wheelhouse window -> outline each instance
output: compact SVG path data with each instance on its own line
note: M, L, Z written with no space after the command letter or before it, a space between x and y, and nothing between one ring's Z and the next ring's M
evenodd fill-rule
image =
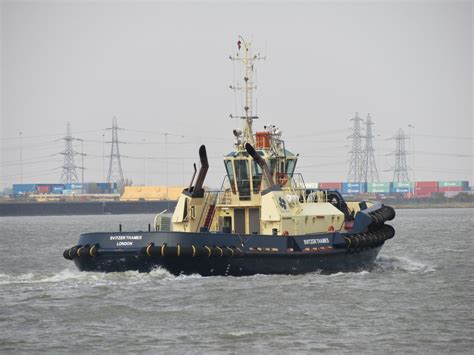
M238 159L234 160L236 176L237 185L239 196L241 200L246 200L250 199L250 187L249 170L248 159Z
M294 172L296 164L296 160L294 159L287 159L286 164L286 173L288 176L293 177Z
M272 158L273 159L269 159L269 169L271 173L271 175L274 175L276 166L276 159Z
M233 171L233 167L232 160L226 160L224 161L227 174L232 191L235 193L234 175Z
M262 178L262 170L255 160L252 160L252 173L253 191L256 193L260 191L261 184Z

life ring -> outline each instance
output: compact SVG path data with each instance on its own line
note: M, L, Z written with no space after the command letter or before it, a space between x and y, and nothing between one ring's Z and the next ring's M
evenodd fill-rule
M278 173L277 176L279 184L283 186L288 182L288 175L285 173Z
M330 232L334 232L335 230L333 225L331 225L328 227L328 231Z

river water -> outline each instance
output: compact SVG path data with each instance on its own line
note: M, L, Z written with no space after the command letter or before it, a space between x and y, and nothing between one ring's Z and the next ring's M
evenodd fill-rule
M79 233L84 232L117 230L120 222L126 230L146 229L152 215L44 217L0 217L0 351L151 352L183 353L222 352L238 353L249 352L345 352L349 353L418 352L426 353L469 352L474 348L474 314L473 209L429 209L423 210L398 210L396 220L392 221L397 236L385 244L372 271L326 275L315 273L298 276L209 277L191 276L174 277L160 268L147 275L133 272L107 274L78 272L70 261L63 259L62 251L76 243Z

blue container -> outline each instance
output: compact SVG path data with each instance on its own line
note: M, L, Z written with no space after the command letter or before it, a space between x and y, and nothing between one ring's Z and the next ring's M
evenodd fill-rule
M81 190L83 189L83 185L79 183L67 183L64 185L64 189L67 190Z
M97 185L100 192L101 193L109 193L111 189L110 186L112 184L106 183L98 183Z
M390 194L395 194L402 193L402 194L406 193L413 192L413 188L410 189L410 187L394 187L390 188Z
M367 184L365 183L359 183L343 182L342 185L342 194L358 194L363 193L367 191Z
M15 196L28 194L37 192L37 184L13 184L12 189L12 194Z
M51 188L51 193L56 194L62 194L63 192L64 186L62 185L52 185Z

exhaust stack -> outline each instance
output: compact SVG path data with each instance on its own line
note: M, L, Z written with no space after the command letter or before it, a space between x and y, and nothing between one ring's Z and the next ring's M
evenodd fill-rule
M194 187L188 190L191 192L191 197L201 197L204 195L204 191L202 187L209 167L206 149L204 145L201 145L200 150L199 148L199 153L201 165Z
M281 187L274 182L272 176L272 175L264 159L259 155L251 144L247 143L246 143L245 147L248 153L257 163L262 169L270 189L277 190L281 190Z

